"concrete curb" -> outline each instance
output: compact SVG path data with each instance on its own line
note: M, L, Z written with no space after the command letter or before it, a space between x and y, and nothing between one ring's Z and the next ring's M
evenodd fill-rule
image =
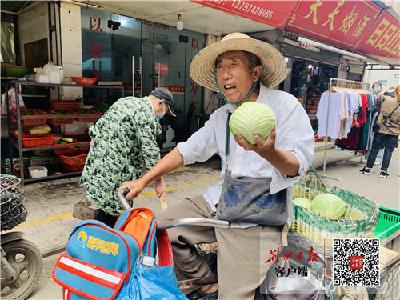
M52 249L48 249L42 252L42 258L46 258L53 255L58 254L62 252L66 249L66 244L64 245L58 245L55 247L50 248Z

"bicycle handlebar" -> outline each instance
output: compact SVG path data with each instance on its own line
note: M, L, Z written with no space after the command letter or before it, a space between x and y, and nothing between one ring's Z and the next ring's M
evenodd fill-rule
M126 188L122 190L118 190L118 194L119 200L120 200L122 204L126 211L132 208L127 201L126 197L127 195L130 191L128 188Z
M207 218L180 218L167 223L162 223L157 226L161 229L166 229L174 227L186 226L211 227L222 228L241 229L245 229L259 225L253 223L239 222L230 222L222 220ZM118 191L118 196L124 208L128 210L132 208L127 201L126 196L130 190L127 188Z

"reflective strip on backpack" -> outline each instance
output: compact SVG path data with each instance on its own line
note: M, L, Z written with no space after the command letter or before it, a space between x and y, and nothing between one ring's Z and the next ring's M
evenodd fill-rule
M60 258L58 265L60 268L65 270L80 277L99 284L108 288L115 289L119 287L124 276L124 274L114 271L101 270L97 267L92 267L87 264L77 261L65 256Z

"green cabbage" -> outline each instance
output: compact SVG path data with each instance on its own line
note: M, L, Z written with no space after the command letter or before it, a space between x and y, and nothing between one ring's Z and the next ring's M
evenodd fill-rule
M275 116L272 110L268 105L260 103L254 102L245 102L236 109L231 116L229 124L231 133L235 135L240 135L244 138L251 144L255 145L254 135L259 135L262 139L266 139L275 125Z
M333 194L318 194L311 202L310 209L319 213L320 215L329 219L338 219L342 217L346 214L347 208L347 203L337 196Z
M310 199L306 198L295 198L293 201L294 205L303 207L304 208L307 210L309 209L310 205Z

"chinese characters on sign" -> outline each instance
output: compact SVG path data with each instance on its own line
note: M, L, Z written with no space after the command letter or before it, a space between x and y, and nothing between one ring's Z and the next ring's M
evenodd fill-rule
M234 15L238 15L246 18L282 29L285 27L287 20L297 3L296 1L268 1L246 0L190 0L193 2L209 7L227 12Z
M244 0L190 0L196 3L255 21L299 34L352 51L359 51L365 54L400 59L400 27L399 20L389 14L371 0L312 0L290 1L266 1Z
M102 32L102 27L101 29L102 21L101 17L92 17L91 15L90 20L89 30L92 32Z
M360 37L366 28L368 21L373 20L378 16L380 9L376 6L366 0L354 1L339 0L331 1L313 0L315 1L299 1L294 13L287 26L289 30L332 43L349 48L354 48L359 40L354 41L355 37Z
M390 15L386 12L383 12L375 23L375 26L368 27L368 32L365 34L359 47L361 51L372 54L400 59L400 25L398 20Z

